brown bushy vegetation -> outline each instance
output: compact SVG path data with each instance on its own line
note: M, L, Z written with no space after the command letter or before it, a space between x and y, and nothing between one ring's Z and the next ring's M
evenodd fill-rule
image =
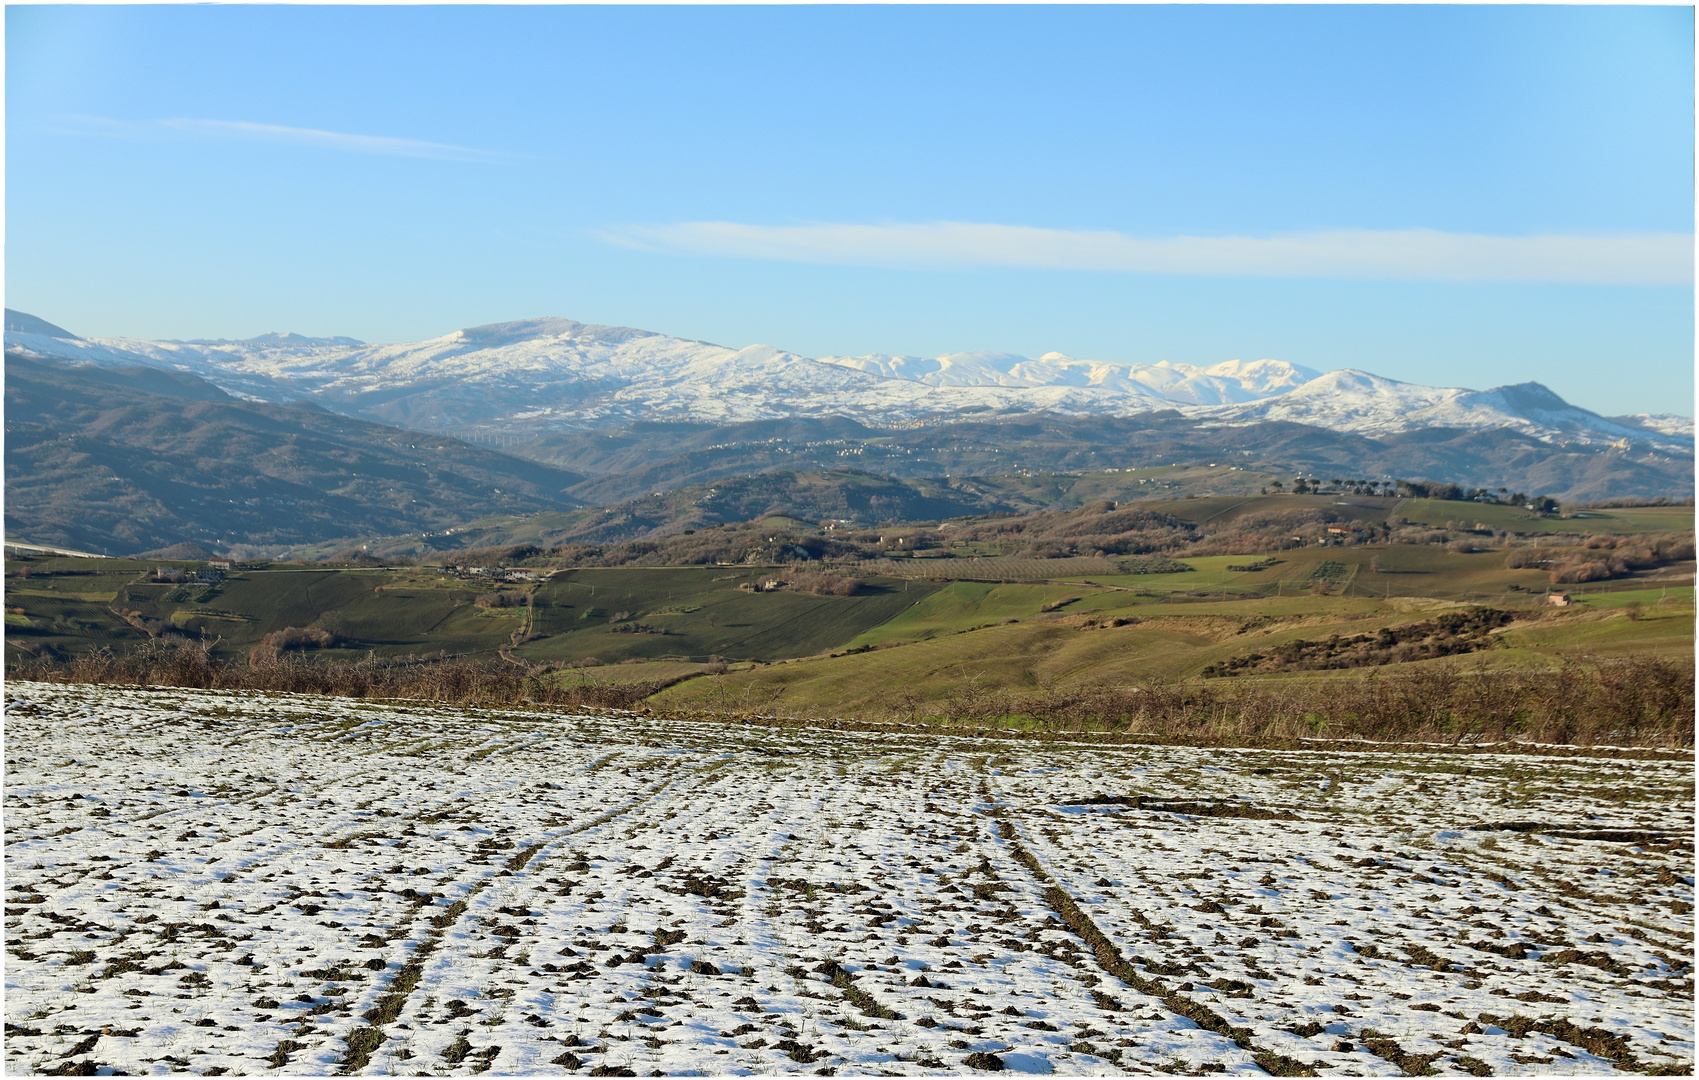
M1594 535L1565 544L1551 542L1514 548L1506 556L1506 567L1548 569L1553 584L1570 584L1624 577L1638 570L1654 568L1695 558L1695 543L1692 534L1671 533L1637 536Z
M325 662L296 654L262 655L249 663L215 658L198 641L173 645L153 642L131 651L99 650L64 659L25 659L11 666L8 677L51 682L166 686L318 694L365 698L402 698L477 705L507 705L527 703L573 707L626 708L677 679L602 685L581 674L575 681L561 679L562 666L522 664L495 658L477 660L442 656L381 658L374 655L354 662Z
M260 644L251 650L249 660L251 664L274 663L284 652L331 648L339 643L339 636L326 628L316 627L287 627L264 635Z
M1437 618L1395 627L1383 627L1375 633L1344 637L1336 633L1323 640L1294 639L1263 651L1249 653L1207 667L1200 673L1207 677L1287 670L1324 670L1386 665L1463 654L1493 647L1492 631L1513 621L1513 613L1489 608L1478 607L1444 613Z
M132 609L115 607L108 609L116 616L134 628L145 633L151 638L172 637L179 636L171 626L161 620L150 617L141 612Z
M966 553L950 550L958 545L972 545L981 556L989 544L1004 557L1043 559L1081 556L1162 559L1231 554L1268 554L1321 543L1451 545L1461 553L1518 543L1516 537L1475 520L1455 520L1429 526L1399 520L1367 521L1326 505L1265 505L1199 524L1145 508L1142 503L1100 500L1075 509L953 519L949 522L819 530L802 521L763 519L682 529L674 522L656 519L652 530L639 538L576 539L547 546L529 542L469 549L444 556L456 565L573 568L638 566L759 565L817 562L845 564L920 553L947 558ZM1693 557L1691 533L1614 538L1619 550L1579 552L1588 540L1556 534L1512 549L1513 567L1571 562L1560 581L1593 580ZM370 559L352 549L335 556L364 566ZM1329 526L1347 526L1344 534L1329 534Z
M1202 529L1196 543L1181 549L1184 556L1246 554L1264 554L1288 550L1327 539L1327 525L1348 522L1342 515L1328 509L1296 509L1245 514L1219 527ZM1385 539L1384 531L1356 522L1365 535Z
M820 571L805 570L788 575L789 587L795 591L801 591L824 596L845 596L854 595L862 589L862 582L857 577Z
M967 524L951 530L951 539L999 542L1010 556L1029 558L1050 558L1080 555L1137 555L1170 551L1190 540L1194 528L1169 515L1138 509L1135 505L1101 501L1068 511L1043 511L1015 517Z
M663 566L733 564L763 565L813 561L855 561L880 557L886 550L876 533L819 534L811 531L746 523L709 528L687 533L607 544L566 544L551 549L530 560L533 564L561 567Z
M1647 655L1586 662L1569 661L1556 671L1466 671L1454 664L1425 666L1355 678L1251 683L1190 681L1132 686L1053 689L1027 694L989 691L971 686L935 707L912 703L893 714L912 721L934 711L951 720L985 722L1020 717L1052 730L1107 730L1229 742L1280 741L1307 737L1356 738L1386 741L1497 741L1509 739L1566 744L1693 746L1695 686L1690 665Z
M1555 671L1480 671L1447 664L1371 673L1361 678L1252 683L1193 680L1125 686L1050 688L1032 693L990 690L971 683L940 703L900 694L883 718L935 724L999 725L1011 720L1050 731L1101 731L1226 744L1282 743L1304 738L1358 738L1377 741L1473 743L1512 740L1574 745L1693 746L1695 693L1690 666L1648 655L1567 663ZM326 663L290 653L256 665L217 660L198 643L167 644L155 640L131 652L98 651L64 659L19 659L7 674L14 678L66 683L111 683L411 699L478 705L536 704L585 708L628 708L686 676L631 683L597 683L581 671L565 679L566 666L438 657L367 658L356 662Z
M505 566L523 563L544 554L544 549L534 544L515 544L499 546L467 549L453 553L453 564L462 567L484 566Z
M1604 499L1596 501L1571 504L1566 509L1573 510L1631 508L1670 506L1693 506L1696 500L1691 496L1675 499L1665 496L1650 498L1630 496Z

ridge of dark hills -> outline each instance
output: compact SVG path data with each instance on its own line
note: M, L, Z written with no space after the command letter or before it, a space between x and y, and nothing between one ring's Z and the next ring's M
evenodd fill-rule
M723 425L684 421L644 422L511 441L502 452L454 439L349 417L314 404L276 405L236 399L197 376L154 368L101 368L10 353L6 354L6 527L11 539L125 553L192 542L214 547L296 548L412 534L424 549L443 549L506 533L603 544L789 509L810 519L850 518L869 523L1055 508L1064 497L1042 478L1023 486L1019 477L1216 463L1270 476L1297 474L1434 481L1544 493L1565 501L1689 495L1693 489L1692 458L1594 445L1554 445L1510 430L1472 431L1433 428L1374 438L1281 421L1209 426L1170 410L1122 418L1027 413L876 428L842 417L770 419ZM703 493L718 485L712 510L700 504ZM1145 489L1131 489L1101 497L1139 497ZM529 514L549 520L514 524Z
M194 376L151 369L97 369L55 365L12 353L6 355L6 531L10 538L91 550L130 552L192 542L227 550L234 545L289 546L355 536L444 530L476 516L571 509L582 504L564 492L583 476L444 437L413 432L323 411L237 400Z
M1629 496L1688 495L1693 489L1693 459L1646 452L1630 453L1599 445L1554 445L1508 429L1488 431L1431 428L1374 438L1282 421L1207 427L1172 410L1124 418L1074 417L1041 414L874 429L843 418L769 420L721 426L686 423L639 424L613 431L586 431L545 437L515 452L591 475L570 493L589 505L609 505L650 493L769 471L821 472L843 467L900 478L990 476L1030 471L1077 472L1213 462L1277 472L1454 482L1464 486L1536 491L1570 502Z

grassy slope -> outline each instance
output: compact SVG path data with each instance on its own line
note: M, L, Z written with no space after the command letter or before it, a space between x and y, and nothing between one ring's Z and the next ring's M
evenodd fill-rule
M782 573L766 568L701 567L697 568L576 569L540 586L537 631L549 636L520 648L516 654L534 660L578 660L593 656L606 662L630 658L679 656L775 659L809 654L839 646L927 597L937 587L928 583L875 578L857 596L841 597L784 592L756 593L737 588ZM614 633L611 617L624 612L632 621L667 630L664 635Z
M1582 511L1575 517L1548 517L1510 506L1478 504L1422 499L1399 501L1393 513L1419 524L1442 526L1448 521L1480 522L1496 530L1525 533L1612 534L1678 532L1692 531L1694 527L1694 508L1677 506Z
M1088 627L1081 616L989 627L872 651L793 661L686 683L659 694L654 703L682 708L731 701L776 702L787 712L832 716L901 711L906 696L931 703L975 692L1032 692L1047 686L1111 685L1195 675L1205 665L1297 638L1320 639L1335 633L1347 636L1430 617L1432 612L1403 610L1383 601L1332 598L1320 604L1303 597L1253 603L1218 602L1184 605L1153 604L1137 609L1143 621L1119 627ZM1537 611L1536 622L1512 628L1504 637L1506 647L1468 656L1463 662L1494 667L1552 667L1564 657L1645 653L1692 658L1694 612L1691 588L1633 621L1619 610ZM1275 679L1361 678L1370 668L1338 672L1295 672Z
M242 655L269 632L288 626L308 626L329 616L340 633L353 639L349 648L330 651L335 654L394 653L492 651L506 641L512 626L481 618L470 602L480 589L472 584L444 581L429 571L316 569L237 572L213 588L185 588L146 580L156 561L51 559L32 562L32 578L7 578L7 607L23 607L24 615L8 617L8 633L66 651L77 651L96 645L129 645L146 640L146 635L111 615L107 607L129 608L189 634L218 640L217 653ZM99 583L101 600L74 603L59 598ZM103 571L93 576L44 576L49 573L82 570L92 565Z
M1218 495L1193 498L1140 502L1140 508L1171 515L1181 520L1195 524L1225 524L1253 514L1322 509L1331 510L1345 519L1378 523L1394 515L1399 499L1366 496L1336 495Z
M1466 663L1550 667L1563 657L1641 652L1689 658L1694 650L1692 567L1670 577L1681 584L1648 588L1626 581L1590 584L1570 610L1547 607L1543 572L1505 569L1502 553L1460 554L1429 546L1379 546L1371 548L1314 548L1282 553L1276 566L1255 573L1226 570L1256 560L1242 555L1186 559L1195 571L1180 574L1096 576L1073 583L994 585L952 582L910 610L854 639L852 645L882 649L750 670L681 685L658 695L657 703L684 706L721 700L782 701L787 710L833 715L894 708L907 695L934 702L977 688L1026 692L1048 685L1113 684L1196 675L1206 665L1299 638L1349 636L1432 617L1435 611L1466 602L1526 611L1526 620L1502 635L1505 647L1473 655ZM1329 596L1314 587L1316 571L1329 561L1345 565L1348 588ZM1338 673L1296 673L1276 678L1359 677L1367 668ZM1046 616L1040 607L1070 598L1074 601ZM1139 621L1118 627L1102 625L1117 617ZM1645 606L1629 619L1634 601Z
M518 648L518 656L539 661L639 661L620 677L661 678L683 673L654 667L671 657L783 660L850 648L874 651L743 671L675 687L660 700L684 704L710 694L770 695L782 687L788 706L828 712L880 704L906 692L942 699L973 685L1013 688L1190 676L1209 664L1290 639L1352 634L1427 617L1436 604L1482 603L1543 613L1501 635L1506 647L1484 655L1493 664L1550 666L1559 656L1647 651L1682 656L1693 653L1691 563L1627 580L1571 586L1578 608L1560 612L1545 609L1546 574L1505 568L1503 552L1460 554L1431 544L1296 548L1256 571L1230 568L1263 563L1262 555L1186 557L1189 572L1170 574L1083 573L1091 560L914 560L916 574L994 564L1012 576L1049 575L1021 585L879 577L854 598L745 591L737 587L782 572L763 567L581 569L536 586L536 608L479 609L471 601L490 584L452 580L431 569L243 571L206 593L145 582L155 561L43 559L29 561L32 577L7 577L7 637L71 651L146 640L107 608L133 608L187 632L219 639L221 653L240 656L270 630L320 622L350 639L332 655L435 652L489 655L526 627L542 637ZM1225 520L1274 508L1339 503L1333 496L1187 498L1155 506L1193 520ZM1611 511L1608 519L1531 519L1514 523L1602 531L1673 531L1692 521L1687 507ZM1416 502L1355 498L1365 519L1423 512ZM1500 508L1441 503L1436 519L1457 520ZM615 616L667 630L665 634L615 634ZM1086 628L1115 618L1139 620L1118 627Z
M7 607L24 609L7 617L9 635L73 652L101 644L136 644L147 637L108 611L113 606L132 609L191 635L218 639L222 655L246 654L266 633L288 626L325 625L349 640L330 654L450 652L491 653L505 646L527 620L526 607L480 609L472 603L490 584L449 579L430 569L316 570L253 570L236 572L214 589L185 589L144 580L155 563L98 561L102 574L46 577L48 569L81 569L91 561L64 559L32 563L32 578L8 578ZM518 655L538 661L600 659L605 662L678 656L778 659L812 653L842 645L928 596L937 586L926 582L874 578L850 598L785 592L755 593L737 588L781 572L766 568L645 568L573 571L537 586L534 631L546 637L520 647ZM611 616L624 613L630 621L665 629L665 634L615 634Z

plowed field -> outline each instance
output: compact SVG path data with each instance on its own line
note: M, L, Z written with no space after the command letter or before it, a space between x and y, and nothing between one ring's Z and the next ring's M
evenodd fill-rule
M8 1072L244 1073L911 1074L997 1068L1042 1073L1519 1074L1693 1069L1693 760L1129 747L473 710L318 698L10 683L7 687L5 1064Z

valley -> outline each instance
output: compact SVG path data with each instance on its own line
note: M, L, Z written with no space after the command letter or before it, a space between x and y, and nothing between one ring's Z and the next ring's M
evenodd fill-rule
M13 552L7 563L7 666L13 677L61 677L95 654L168 656L186 648L229 671L212 678L287 687L290 672L364 663L492 664L564 692L673 712L755 713L1009 727L1152 728L1157 688L1194 687L1161 725L1177 738L1258 697L1261 721L1216 729L1219 738L1273 738L1319 708L1339 731L1391 733L1414 721L1396 708L1356 700L1377 678L1390 687L1432 676L1445 724L1540 727L1550 713L1542 673L1567 670L1584 679L1631 677L1648 686L1693 661L1694 575L1690 507L1654 506L1591 510L1564 518L1445 500L1357 498L1357 518L1339 514L1335 496L1204 497L891 528L878 533L832 532L800 519L772 517L676 538L678 544L486 548L418 564L385 565L367 556L346 565L90 559ZM1563 742L1593 730L1608 710L1636 712L1652 740L1691 738L1691 680L1684 698L1598 701ZM1115 527L1144 542L1181 544L1149 554L1116 552ZM1234 546L1274 528L1282 540L1262 549ZM1470 687L1491 687L1503 703L1466 702Z

